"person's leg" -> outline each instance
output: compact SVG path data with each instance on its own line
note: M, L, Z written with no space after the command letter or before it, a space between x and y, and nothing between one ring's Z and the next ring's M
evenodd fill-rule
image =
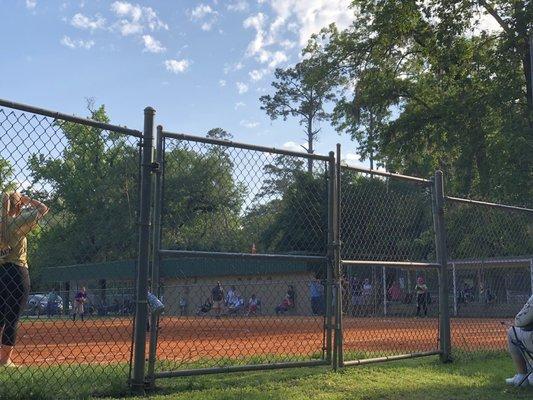
M514 363L517 373L514 377L506 379L506 384L517 386L524 381L527 371L527 366L526 361L522 353L518 347L515 343L520 338L517 338L516 334L519 328L514 328L509 328L507 333L509 353L510 353ZM527 379L525 383L527 386ZM517 330L515 334L515 329Z
M0 351L0 365L9 366L13 365L11 358L16 339L16 331L20 315L26 303L30 285L29 274L27 268L15 266L13 265L10 269L11 280L8 280L7 285L10 295L6 303L5 323L1 341L2 345Z

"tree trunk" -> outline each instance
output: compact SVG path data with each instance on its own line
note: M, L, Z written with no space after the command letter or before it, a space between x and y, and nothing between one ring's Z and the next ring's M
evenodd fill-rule
M314 150L313 146L314 142L314 136L312 123L312 119L310 118L309 117L307 124L307 142L308 140L307 150L308 154L314 154ZM313 161L312 159L308 159L308 172L311 174L313 171Z

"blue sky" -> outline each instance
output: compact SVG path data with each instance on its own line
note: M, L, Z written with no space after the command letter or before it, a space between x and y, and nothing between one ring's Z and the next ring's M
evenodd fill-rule
M85 116L85 97L94 97L96 104L105 104L113 123L142 128L142 109L149 105L157 110L156 121L170 131L204 135L209 128L221 127L234 134L235 140L291 149L304 142L304 133L295 120L271 121L259 108L258 97L269 92L274 68L292 65L298 61L300 50L311 33L332 22L344 28L352 19L347 0L223 0L111 1L0 0L2 16L0 48L3 59L0 65L0 98ZM338 135L327 123L323 123L317 151L323 153L333 150L336 142L342 142L344 156L355 162L354 145L347 137Z

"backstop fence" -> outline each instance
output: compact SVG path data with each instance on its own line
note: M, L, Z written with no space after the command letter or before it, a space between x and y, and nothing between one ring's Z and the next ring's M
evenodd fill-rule
M321 365L340 367L432 355L447 361L461 352L505 349L505 321L509 323L533 291L533 210L446 196L441 171L427 179L344 165L339 148L325 156L295 152L229 141L216 133L207 137L173 133L159 127L154 133L154 110L147 107L142 132L109 124L104 109L89 107L90 120L0 100L0 186L3 196L16 191L49 206L50 212L26 233L32 286L28 298L20 297L20 327L12 361L22 367L0 371L1 395L23 398L29 394L27 382L38 382L44 393L67 398L78 392L108 391L127 382L138 392L154 386L159 378L227 372ZM12 294L7 290L13 278L3 270L0 315L5 328ZM147 301L151 291L164 302L164 312L150 308ZM11 254L2 243L2 269ZM24 214L39 204L24 200ZM72 376L80 377L73 389Z

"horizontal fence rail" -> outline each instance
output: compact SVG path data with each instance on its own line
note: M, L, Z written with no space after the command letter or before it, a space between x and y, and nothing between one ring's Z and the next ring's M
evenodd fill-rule
M85 118L77 117L76 116L58 112L23 104L0 99L0 106L6 107L49 117L60 120L76 123L83 125L124 134L140 138L142 137L142 132L129 128L97 121Z
M445 200L453 202L475 205L486 207L490 207L500 209L511 211L515 211L529 214L533 216L533 209L508 205L500 204L468 199L449 196L445 196Z
M227 147L237 148L261 152L292 156L315 160L326 161L330 160L329 156L306 153L274 148L243 143L233 141L210 138L163 131L162 133L164 137L187 141L217 145Z
M421 262L395 261L377 261L355 260L341 260L341 265L352 266L372 266L395 267L408 268L412 269L431 268L436 268L441 266L437 263Z
M395 179L407 181L429 185L431 184L431 181L427 179L411 176L399 174L383 171L361 167L351 166L347 164L342 164L340 168L344 169L359 172L371 175L375 175Z
M254 253L255 254L246 253L216 252L196 251L176 250L167 250L163 249L158 251L161 257L193 257L202 258L206 257L213 258L219 258L261 260L298 261L316 263L324 263L328 258L324 256L291 255L283 254L262 254Z

